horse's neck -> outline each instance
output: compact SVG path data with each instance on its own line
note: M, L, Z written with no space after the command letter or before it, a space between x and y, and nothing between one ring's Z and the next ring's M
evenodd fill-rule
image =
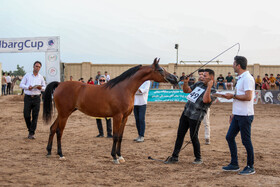
M130 93L134 95L142 84L146 81L150 79L149 74L148 75L147 71L140 69L142 70L140 70L131 77L125 81L123 82L125 87L130 88L128 89Z

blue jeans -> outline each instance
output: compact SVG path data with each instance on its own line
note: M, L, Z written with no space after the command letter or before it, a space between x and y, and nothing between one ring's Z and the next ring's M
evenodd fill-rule
M146 109L146 105L143 105L139 106L135 105L134 108L134 114L136 122L136 125L138 133L139 136L143 136L144 138L145 128L145 117Z
M159 83L157 82L153 82L153 87L151 88L155 88L158 89L159 85Z
M183 89L181 87L184 83L184 81L180 81L178 84L179 85L179 89Z
M5 95L6 85L7 84L3 85L2 86L2 95Z
M224 90L226 90L226 87L224 82L222 83L217 82L217 88L218 90L220 83L222 85Z
M231 154L231 162L230 164L238 166L237 148L235 140L235 138L239 132L240 130L241 135L242 143L245 147L247 152L247 165L251 167L253 167L254 163L254 155L253 146L251 140L251 124L254 118L254 116L244 116L234 115L227 134L226 139L228 143Z

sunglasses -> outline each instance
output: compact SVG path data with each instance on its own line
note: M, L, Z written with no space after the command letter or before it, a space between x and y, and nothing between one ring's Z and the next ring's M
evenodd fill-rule
M99 82L106 82L104 81L106 80L103 79L99 80Z

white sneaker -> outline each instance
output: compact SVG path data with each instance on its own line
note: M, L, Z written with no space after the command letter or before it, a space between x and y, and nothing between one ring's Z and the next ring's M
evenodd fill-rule
M139 138L135 141L138 142L144 142L144 137L143 136L139 136Z
M133 140L136 141L141 137L139 135L138 137Z

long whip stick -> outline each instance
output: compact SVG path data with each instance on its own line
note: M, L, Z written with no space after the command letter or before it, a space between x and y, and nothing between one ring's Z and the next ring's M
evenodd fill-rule
M207 64L211 62L215 59L231 49L237 45L238 45L238 49L237 56L240 50L240 45L241 44L237 43L235 44L222 52L207 62L199 68L193 72L188 75L187 77L189 77L200 69L207 65Z

